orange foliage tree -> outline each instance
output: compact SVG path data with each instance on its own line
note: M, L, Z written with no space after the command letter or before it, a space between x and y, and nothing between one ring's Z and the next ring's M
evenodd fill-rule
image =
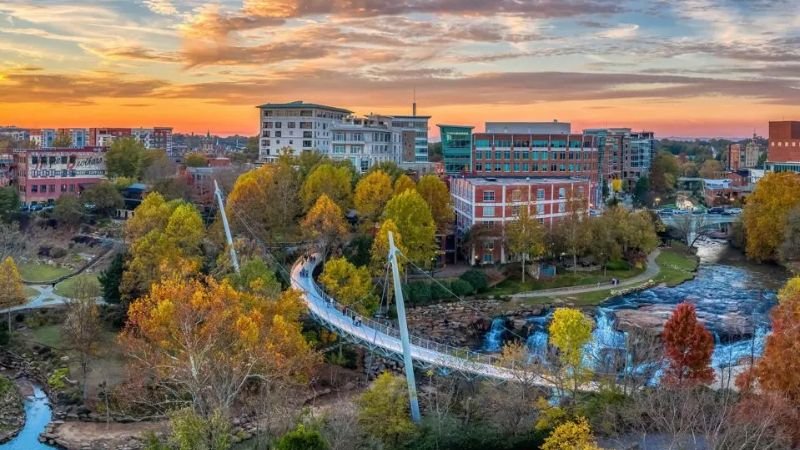
M784 395L796 405L800 405L800 355L798 351L800 343L800 276L789 281L779 294L779 304L771 311L772 331L767 337L764 353L756 367L757 378L761 389L778 392ZM800 414L800 406L796 407Z
M697 319L694 305L685 302L678 305L665 325L662 336L669 365L665 372L665 381L670 384L681 385L712 382L715 376L710 364L714 346L714 340L710 333Z
M325 194L321 194L307 214L301 225L304 235L311 239L317 241L326 255L329 248L343 239L348 230L348 226L344 219L343 213L340 207Z
M131 304L126 326L119 338L129 358L132 380L154 388L171 404L187 402L199 415L208 416L219 412L226 414L249 382L268 386L306 376L316 357L302 336L299 318L301 307L297 291L287 291L276 298L268 299L260 295L236 291L227 281L219 282L210 277L203 279L185 279L175 276L154 284L149 294Z

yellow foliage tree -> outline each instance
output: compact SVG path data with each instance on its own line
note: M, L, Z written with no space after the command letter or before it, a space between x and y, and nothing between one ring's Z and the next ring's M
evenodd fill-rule
M746 252L749 257L758 261L773 260L777 258L777 251L782 243L785 236L785 229L790 210L800 205L800 174L788 172L769 173L758 182L753 193L748 197L743 216L743 221L746 237Z
M326 254L329 248L336 242L341 240L347 232L348 228L343 216L342 209L326 194L321 194L317 199L313 207L310 209L302 223L303 234L307 237L318 241Z
M588 422L585 418L580 418L576 421L568 421L558 426L545 441L541 448L543 450L601 450L595 440Z
M226 201L226 210L234 234L256 233L258 238L268 242L273 240L273 236L289 233L296 227L296 221L301 209L298 197L300 186L299 175L287 160L281 159L280 163L261 166L257 169L242 174L236 181ZM247 227L242 223L247 222Z
M378 299L373 292L373 285L369 270L365 267L357 267L344 258L335 258L326 262L320 280L325 289L339 302L355 310L360 314L365 315L374 312L378 305Z
M417 265L426 266L435 254L436 249L435 236L436 227L429 208L426 202L415 189L408 189L390 200L385 209L384 217L393 221L403 239L404 244L407 250L404 254Z
M306 209L310 208L317 200L321 195L325 194L339 206L342 211L346 211L351 207L352 201L352 180L350 170L346 167L337 167L330 164L320 164L310 173L303 183L301 191L301 198Z
M527 260L536 258L545 253L545 230L542 224L535 218L529 214L527 207L522 207L516 220L507 223L505 231L506 244L510 253L520 256L522 263L522 282L525 283L525 264Z
M613 192L617 193L622 192L623 183L621 179L615 179L617 178L613 179L611 184Z
M571 379L573 392L577 392L579 386L586 378L589 373L583 363L583 357L584 347L590 339L593 326L592 321L579 310L572 308L559 308L554 311L553 319L548 329L550 336L550 343L559 350L559 358L564 373Z
M394 195L396 196L404 192L409 189L416 189L416 184L409 176L405 174L400 174L397 178L394 183Z
M392 448L396 448L402 439L406 438L414 433L415 428L409 417L409 403L405 379L388 372L384 372L375 380L370 388L360 396L357 402L359 406L359 412L358 416L359 422L369 434L377 437Z
M361 179L356 186L354 198L354 204L360 218L365 225L366 229L371 229L382 213L385 206L391 197L393 192L391 178L383 171L377 170L370 173Z
M442 233L448 231L455 217L451 198L449 190L445 182L435 175L426 175L421 178L417 184L417 190L429 206L438 231Z
M154 285L149 294L131 304L126 326L119 338L129 358L133 387L137 383L152 383L173 405L188 404L199 414L207 418L218 410L226 414L247 383L263 383L268 389L272 383L293 381L305 377L316 358L301 334L300 315L302 308L297 291L286 291L276 298L269 299L255 294L236 291L227 281L218 282L212 278L190 279L174 276Z
M25 296L24 287L16 265L12 257L7 256L0 265L0 309L7 309L21 304L25 302ZM11 313L9 309L7 316L8 331L11 332Z
M402 253L407 254L407 249L403 243L403 239L395 223L390 219L385 219L381 225L376 235L371 248L370 270L374 276L382 275L388 261L388 253L389 249L388 234L391 230L395 245ZM402 274L406 263L402 258L398 258L397 263Z

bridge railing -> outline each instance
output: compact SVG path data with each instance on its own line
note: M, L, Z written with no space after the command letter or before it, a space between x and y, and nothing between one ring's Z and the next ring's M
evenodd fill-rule
M463 360L467 364L480 364L497 365L499 359L497 356L480 353L461 347L457 347L414 335L409 336L411 345L425 350ZM400 340L400 333L399 329L386 323L367 317L360 315L340 304L312 279L310 279L311 284L316 291L317 295L323 298L323 300L329 303L331 309L335 308L339 312L343 313L347 311L346 315L355 323L354 317L359 320L360 326L375 330L380 333L390 337Z

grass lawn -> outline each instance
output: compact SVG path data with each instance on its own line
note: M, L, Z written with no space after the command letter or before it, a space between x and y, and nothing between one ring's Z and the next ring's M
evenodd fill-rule
M698 265L698 260L696 256L690 253L675 249L663 249L657 259L657 262L661 269L658 275L653 279L657 283L665 283L669 286L674 286L684 282L693 278Z
M582 286L596 284L599 282L607 282L614 278L622 280L635 276L643 272L644 268L631 268L622 270L607 270L605 277L602 271L582 272L568 272L560 274L553 278L537 280L527 277L524 285L521 281L519 273L514 274L491 289L485 294L490 295L509 295L521 292L533 291L575 286Z
M99 284L97 274L88 274L84 273L68 279L62 282L57 284L54 292L59 295L66 297L73 297L75 294L75 287L79 279L90 281L95 283L99 288Z
M26 298L29 298L34 297L39 295L39 291L31 287L27 286L25 286L25 294Z
M19 272L23 280L31 282L47 282L68 274L71 272L70 269L43 264L29 263L25 263L18 266Z
M63 343L61 336L61 325L46 325L30 329L32 341L41 344L51 347L60 349Z

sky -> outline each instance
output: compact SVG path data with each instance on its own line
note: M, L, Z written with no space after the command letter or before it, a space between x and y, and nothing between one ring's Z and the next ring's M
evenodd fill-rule
M769 120L800 119L800 0L214 0L1 0L0 5L0 124L32 127L173 126L177 132L254 135L258 130L258 104L300 100L347 108L357 113L410 114L415 91L419 114L431 115L432 135L438 123L474 125L479 132L486 121L570 121L575 131L590 127L621 126L655 131L659 137L746 137L754 131L765 136Z

